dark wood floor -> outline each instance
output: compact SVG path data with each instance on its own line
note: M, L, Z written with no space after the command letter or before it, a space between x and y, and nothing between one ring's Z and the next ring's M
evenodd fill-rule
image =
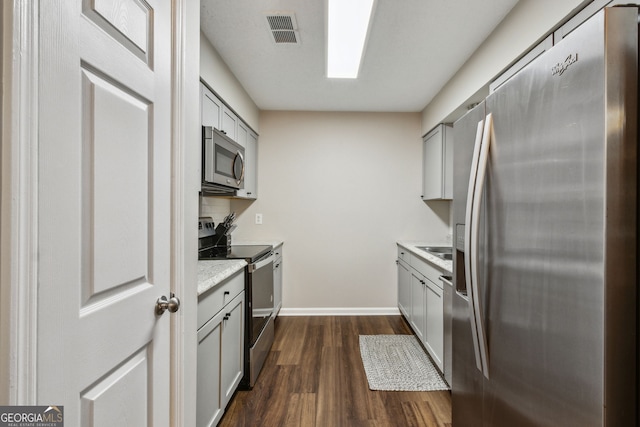
M427 392L386 392L369 390L359 351L359 334L407 334L412 333L401 316L341 316L336 317L279 317L276 322L275 341L253 391L237 391L219 425L223 427L238 426L282 427L287 426L295 427L422 426L451 426L451 400L449 391Z

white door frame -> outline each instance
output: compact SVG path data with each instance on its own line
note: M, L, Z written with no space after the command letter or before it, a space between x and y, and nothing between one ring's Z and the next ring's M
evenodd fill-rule
M37 244L38 239L37 218L37 198L38 60L38 2L13 0L2 2L3 33L2 38L2 81L4 89L2 96L2 129L0 191L0 350L0 403L13 405L34 404L37 387L36 381L37 329Z
M35 405L37 392L37 353L38 225L37 221L38 157L38 55L39 49L38 26L38 2L29 0L8 0L0 3L0 20L2 24L2 45L0 49L0 79L4 88L0 105L1 126L0 131L0 405ZM171 426L195 426L195 399L184 399L196 391L196 318L197 300L196 281L198 193L199 178L193 165L198 164L200 146L199 117L199 3L187 0L172 0L173 18L172 147L172 245L171 290L182 299L181 315L171 317Z
M171 426L194 426L196 422L196 409L197 371L197 227L199 208L200 177L196 166L200 163L201 140L200 119L200 2L191 0L173 0L174 11L173 118L173 170L172 259L172 289L181 299L181 316L172 316L171 393Z

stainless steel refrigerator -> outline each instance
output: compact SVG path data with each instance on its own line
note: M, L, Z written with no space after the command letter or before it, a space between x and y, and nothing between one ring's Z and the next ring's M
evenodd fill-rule
M636 425L637 387L637 260L637 192L638 10L634 7L606 9L598 13L510 79L454 125L454 214L455 230L452 409L454 427L600 426L619 427Z

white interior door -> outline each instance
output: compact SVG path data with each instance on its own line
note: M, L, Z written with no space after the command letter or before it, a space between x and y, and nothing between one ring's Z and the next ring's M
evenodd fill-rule
M169 426L169 381L170 315L155 316L155 302L160 296L169 294L171 249L171 2L164 0L67 0L39 2L40 14L38 192L38 310L37 399L40 405L64 405L65 426Z

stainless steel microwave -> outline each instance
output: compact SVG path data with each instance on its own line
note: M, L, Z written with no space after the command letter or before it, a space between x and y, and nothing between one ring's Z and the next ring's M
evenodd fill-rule
M202 126L202 187L203 191L217 192L224 192L226 187L231 190L244 188L244 173L245 169L244 158L244 149L241 145L234 141L222 132L210 126Z

